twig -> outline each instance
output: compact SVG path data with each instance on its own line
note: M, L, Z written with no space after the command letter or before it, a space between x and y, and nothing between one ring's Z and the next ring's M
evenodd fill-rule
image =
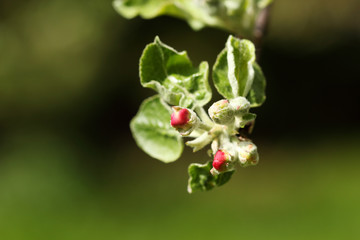
M267 31L269 23L269 18L271 7L271 3L270 5L263 9L259 14L256 20L254 32L254 42L256 49L256 55L257 61L259 60L261 52L261 47L264 35L268 32Z

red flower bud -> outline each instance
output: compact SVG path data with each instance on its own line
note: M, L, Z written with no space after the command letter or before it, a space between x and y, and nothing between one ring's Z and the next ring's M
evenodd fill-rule
M181 135L185 136L189 135L192 131L198 127L200 121L196 114L196 113L191 110L186 108L182 108L178 106L173 106L172 109L173 109L173 113L171 115L171 123L170 121L171 126L175 128Z
M178 109L174 109L174 111L171 115L171 125L176 128L180 128L186 125L190 119L190 113L188 109L184 108L180 108Z
M230 158L231 158L230 154L223 150L218 150L215 155L214 158L213 164L212 164L215 169L220 172L227 170L229 165Z

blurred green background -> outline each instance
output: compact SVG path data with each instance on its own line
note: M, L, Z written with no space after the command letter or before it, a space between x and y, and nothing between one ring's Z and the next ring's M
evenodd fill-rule
M187 148L180 160L171 164L164 164L149 157L138 148L131 136L128 125L143 99L154 94L151 90L141 88L138 77L138 60L145 45L159 35L164 42L179 50L187 50L194 64L206 59L212 66L217 55L223 47L228 34L219 30L207 29L194 33L184 21L166 17L149 20L136 19L126 20L116 14L109 1L32 0L22 1L0 0L0 240L41 239L226 239L360 239L360 110L359 87L360 21L358 0L330 1L275 0L270 17L270 26L262 47L260 63L267 78L267 102L255 112L259 115L253 137L259 148L261 157L259 165L253 168L239 169L230 182L222 187L209 192L190 195L186 192L188 163L208 161L205 151L194 154Z

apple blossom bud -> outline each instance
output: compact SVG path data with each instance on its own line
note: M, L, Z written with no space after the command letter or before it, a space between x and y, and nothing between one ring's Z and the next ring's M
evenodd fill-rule
M185 125L190 119L190 113L188 109L184 108L180 108L174 107L174 111L171 115L171 125L174 127L181 127Z
M197 128L200 122L199 118L197 117L196 113L189 109L176 106L174 106L173 108L172 106L173 112L171 115L171 123L170 121L171 126L178 130L181 135L188 135L196 128Z
M251 142L245 141L246 142L241 142L237 145L239 146L237 150L239 161L242 166L255 165L258 163L259 159L259 157L256 145Z
M238 97L230 100L230 105L234 108L235 114L236 115L242 115L248 112L250 108L250 102L244 97Z
M210 172L211 172L212 175L217 175L221 173L221 172L225 172L233 169L233 165L231 161L232 159L231 155L225 150L218 150L215 155L214 158L214 160L212 164L213 167Z
M208 111L210 116L214 122L220 124L225 125L229 124L233 122L235 118L234 117L234 111L233 107L229 104L229 101L224 99L216 102L210 107Z

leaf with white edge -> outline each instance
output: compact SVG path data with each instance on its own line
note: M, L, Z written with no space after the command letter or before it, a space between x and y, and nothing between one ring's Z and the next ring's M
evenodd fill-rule
M220 52L214 65L213 70L213 78L214 84L218 92L227 99L232 99L241 96L246 96L252 107L260 106L265 100L265 79L260 67L255 61L255 47L249 40L241 40L234 37L230 36L227 41L225 49Z
M219 0L215 1L195 0L121 0L114 0L113 5L118 13L127 18L133 18L139 15L140 16L146 19L152 18L163 15L168 15L181 18L187 21L194 30L197 30L207 26L219 28L229 31L248 38L253 38L256 20L260 12L272 2L272 0Z
M225 98L230 99L237 97L233 95L233 93L232 88L228 79L228 70L227 55L227 51L225 47L220 53L217 57L216 61L213 67L212 77L215 87L220 94Z
M250 90L254 77L254 73L253 64L255 60L255 48L252 42L248 40L241 40L230 35L227 41L225 49L220 53L214 66L213 73L213 78L215 86L221 95L229 99L241 96L246 96Z
M247 94L247 99L248 99L251 105L251 107L258 107L262 105L266 99L265 91L266 85L266 80L260 67L257 63L254 63L253 65L255 73L255 74L252 86L248 95Z
M170 122L171 109L167 104L162 101L158 95L145 99L140 107L139 111L130 123L130 128L138 146L145 152L152 157L157 159L166 163L175 161L179 158L183 150L183 142L181 136L175 129L171 127Z
M237 97L240 96L246 96L250 89L254 78L254 73L253 64L255 60L255 46L251 41L247 40L241 40L230 35L226 44L227 51L228 73L228 79L232 88L233 95Z
M230 171L228 172L222 173L216 176L214 176L209 172L212 168L212 161L210 161L204 164L202 164L194 163L190 165L188 169L189 175L190 177L188 183L188 187L187 189L189 193L192 193L196 191L205 191L213 189L215 187L220 186L224 184L229 181L234 171Z
M212 95L208 80L208 66L207 62L202 62L198 68L193 67L192 64L185 51L179 52L161 42L157 36L154 42L147 45L143 52L140 61L140 76L141 84L145 87L151 88L158 92L163 100L172 105L176 105L193 109L198 106L203 106L210 101Z

